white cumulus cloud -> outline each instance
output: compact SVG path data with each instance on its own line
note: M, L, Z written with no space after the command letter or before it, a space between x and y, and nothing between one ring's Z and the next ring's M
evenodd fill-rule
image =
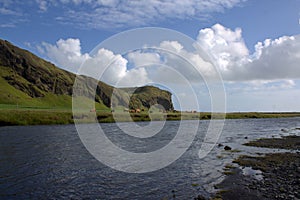
M189 80L194 82L201 81L200 79L205 78L205 79L212 78L216 76L216 71L214 67L208 62L204 60L202 55L197 52L191 52L185 49L182 44L181 44L177 41L164 41L159 44L159 49L165 50L168 52L162 52L163 55L165 59L164 65L165 64L175 69Z
M256 52L251 56L250 54L250 61L244 65L244 72L240 77L245 80L250 79L266 80L287 79L300 79L300 35L295 36L284 36L274 40L267 39L264 43L258 43L256 46Z
M222 71L227 71L230 66L234 63L234 64L243 60L249 53L247 48L242 37L242 30L239 28L237 28L233 31L219 24L217 24L209 28L207 28L200 30L197 39L198 42L203 49L209 52L214 59L216 63Z
M70 38L65 40L61 39L57 41L55 45L50 44L45 42L38 48L41 53L45 55L54 63L60 67L66 70L76 73L89 76L105 82L112 85L118 85L119 87L132 86L132 85L139 86L146 84L149 81L146 70L142 68L132 69L128 69L127 65L128 61L119 54L115 54L111 51L103 48L99 49L94 55L90 55L86 53L82 53L81 50L80 39L74 39Z
M197 40L201 47L213 57L218 68L223 76L224 80L231 81L242 81L265 80L300 79L300 35L294 36L283 36L275 40L267 39L263 42L258 42L255 46L255 51L251 55L245 44L242 36L242 32L240 28L233 30L231 30L219 24L217 24L212 27L200 30Z
M49 59L56 64L61 67L65 69L73 72L77 71L80 65L89 58L89 54L82 54L81 52L81 48L80 41L81 40L77 39L70 38L65 40L61 39L58 40L55 45L43 42L39 49L44 52Z
M130 62L133 62L131 63L135 65L133 66L145 66L160 63L160 55L157 53L153 53L137 51L132 52L128 53L127 57Z

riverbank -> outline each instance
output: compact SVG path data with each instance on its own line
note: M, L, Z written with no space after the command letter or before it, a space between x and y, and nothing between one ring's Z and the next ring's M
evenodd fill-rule
M224 113L214 113L214 114L207 112L181 112L177 111L164 113L160 112L156 113L149 113L146 111L138 113L130 113L122 111L118 113L113 113L109 110L97 110L96 112L84 113L79 113L74 117L80 121L88 123L90 122L94 122L96 117L98 122L103 123L111 123L116 121L114 115L118 115L117 121L128 121L132 120L135 121L168 120L197 120L220 119L236 119L259 118L271 118L294 117L300 117L300 113L297 112L293 113L266 113L252 112L230 113L222 114ZM74 123L74 118L72 110L63 108L57 109L46 109L48 108L40 109L20 108L18 109L0 109L0 126L19 125L30 125L65 124L70 124Z
M220 190L214 198L215 199L231 200L234 199L242 200L271 199L300 199L300 152L299 154L300 146L300 136L288 136L280 138L259 139L259 140L250 142L244 145L259 147L283 149L288 149L293 151L282 153L274 153L256 157L250 156L241 156L232 162L237 164L241 167L235 167L231 164L228 164L224 170L224 174L226 174L226 178L219 184L215 187ZM245 173L245 169L253 173Z

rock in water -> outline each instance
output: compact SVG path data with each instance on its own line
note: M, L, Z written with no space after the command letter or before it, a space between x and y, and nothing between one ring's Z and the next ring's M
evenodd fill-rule
M228 151L233 149L229 146L225 146L224 149L224 150Z

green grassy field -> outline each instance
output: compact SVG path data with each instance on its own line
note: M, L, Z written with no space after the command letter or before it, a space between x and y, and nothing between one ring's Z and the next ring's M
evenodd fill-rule
M229 113L225 114L219 113L214 114L206 112L197 113L181 112L173 112L163 113L155 112L151 113L147 111L144 111L140 113L131 113L120 111L112 113L108 108L104 108L100 106L96 108L96 112L85 111L85 112L76 111L74 115L70 107L55 107L51 108L47 107L35 107L23 105L0 104L0 126L11 125L30 125L53 124L69 124L74 123L74 121L81 123L88 123L97 121L101 123L108 123L118 121L133 121L168 120L198 120L219 119L225 118L230 119L262 118L296 117L300 117L300 113L251 113Z

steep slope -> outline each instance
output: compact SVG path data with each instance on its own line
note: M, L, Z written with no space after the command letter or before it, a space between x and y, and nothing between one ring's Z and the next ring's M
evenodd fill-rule
M18 104L26 106L59 107L71 108L73 86L76 75L67 71L63 70L48 62L40 58L26 50L21 49L13 45L9 41L0 40L0 104ZM88 97L93 97L94 93L93 89L90 85L97 84L95 100L97 109L108 109L112 103L117 104L113 106L123 106L127 107L128 103L131 108L149 108L152 104L162 103L166 110L173 110L173 105L171 99L171 93L152 86L147 86L140 88L117 89L102 82L98 82L94 79L80 75L79 79L82 83L80 86L80 95ZM134 93L130 98L129 93ZM113 98L111 93L114 93Z
M0 103L16 103L16 101L27 104L39 105L52 106L59 101L63 102L61 106L71 107L71 98L73 86L76 75L74 74L58 68L51 63L44 60L25 50L19 48L6 41L0 40L0 55L1 77L5 80L0 80L4 84L2 88L2 96L0 99ZM102 96L97 95L96 98L98 103L102 103L100 99L109 99L109 92L112 87L103 83L99 83L101 90L99 92ZM83 92L86 93L92 94L91 88L85 87ZM13 87L8 87L5 83L6 82ZM44 102L37 102L38 99Z
M39 58L31 53L27 51L14 46L10 43L6 41L0 41L0 65L3 66L9 67L11 73L3 77L11 85L24 92L32 97L43 97L45 93L50 92L54 94L62 94L71 95L73 82L75 75L60 69L59 69L52 64L44 60ZM23 81L20 81L20 77L22 77Z
M131 94L129 105L130 108L149 108L153 105L157 104L161 105L167 110L173 110L173 107L171 97L171 93L168 91L162 90L156 87L152 86L142 86L144 87L134 88L124 88L123 90L130 94Z

